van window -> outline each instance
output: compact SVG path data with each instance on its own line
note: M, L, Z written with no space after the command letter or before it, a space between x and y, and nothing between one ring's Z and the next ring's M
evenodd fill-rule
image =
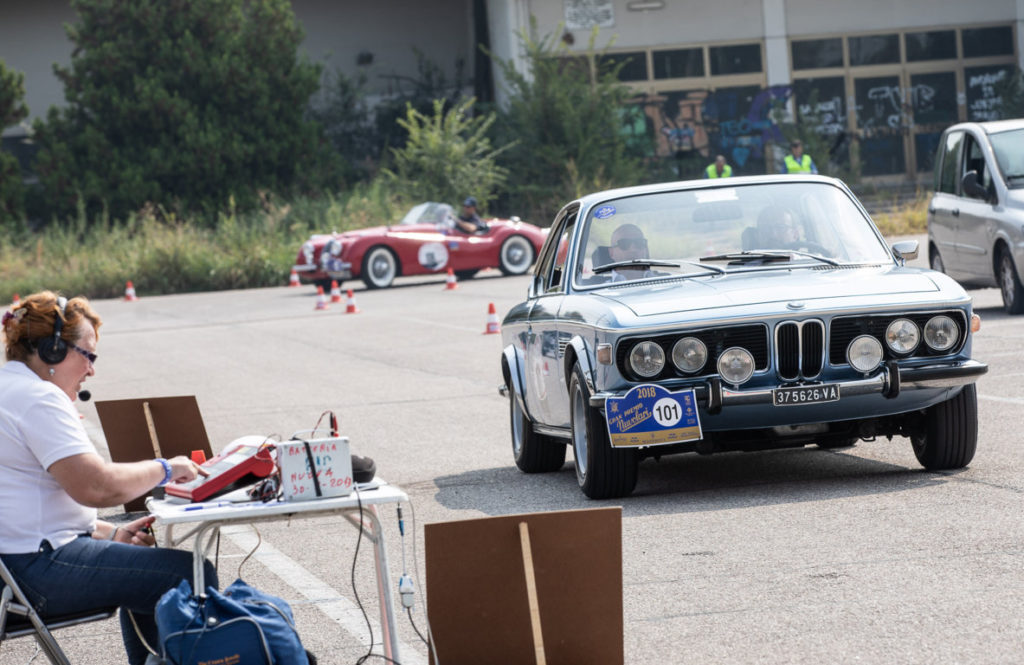
M982 148L973 135L967 134L965 138L966 142L964 153L965 156L961 176L969 171L973 170L977 172L979 184L988 190L991 185L992 179L990 170L987 166Z
M942 148L943 152L943 157L941 161L941 171L939 181L938 191L953 194L957 193L958 159L964 132L958 131L947 134Z

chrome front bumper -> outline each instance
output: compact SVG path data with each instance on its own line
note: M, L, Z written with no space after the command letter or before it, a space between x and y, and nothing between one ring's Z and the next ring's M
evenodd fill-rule
M973 383L988 370L988 365L972 360L958 363L906 368L900 368L893 360L884 366L878 374L870 378L837 382L828 382L828 385L838 385L843 397L878 394L894 399L905 388L948 388ZM687 385L680 388L693 388L697 399L707 411L713 414L728 406L773 405L773 388L763 388L747 390L735 390L724 386L719 378L715 377L697 385ZM591 407L603 409L606 399L624 395L626 391L597 392L591 396L589 403Z

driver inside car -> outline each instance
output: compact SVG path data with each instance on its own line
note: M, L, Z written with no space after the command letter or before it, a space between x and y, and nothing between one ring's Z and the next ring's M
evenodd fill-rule
M617 227L612 234L608 251L612 263L650 258L647 241L641 229L633 224L627 223ZM650 277L656 275L649 268L627 269L618 268L610 272L611 281L615 282Z
M800 245L800 229L795 217L789 210L776 206L769 206L759 214L757 222L757 230L759 242L759 249L797 249Z

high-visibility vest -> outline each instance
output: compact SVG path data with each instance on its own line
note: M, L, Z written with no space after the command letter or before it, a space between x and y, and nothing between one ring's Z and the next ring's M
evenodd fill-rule
M807 154L802 155L801 160L799 164L791 154L787 154L784 159L787 170L787 172L791 174L796 173L805 173L809 174L813 171L811 169L812 163L812 158Z
M731 177L732 173L732 168L729 164L724 165L722 174L720 176L717 171L716 164L712 162L706 169L707 178Z

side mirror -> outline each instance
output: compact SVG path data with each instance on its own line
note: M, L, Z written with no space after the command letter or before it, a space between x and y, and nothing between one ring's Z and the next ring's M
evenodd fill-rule
M974 169L965 173L962 179L961 184L962 191L970 197L982 199L988 201L989 197L989 193L978 181L978 173Z
M913 260L917 258L919 253L919 242L916 240L906 240L897 242L892 245L892 250L901 261Z

